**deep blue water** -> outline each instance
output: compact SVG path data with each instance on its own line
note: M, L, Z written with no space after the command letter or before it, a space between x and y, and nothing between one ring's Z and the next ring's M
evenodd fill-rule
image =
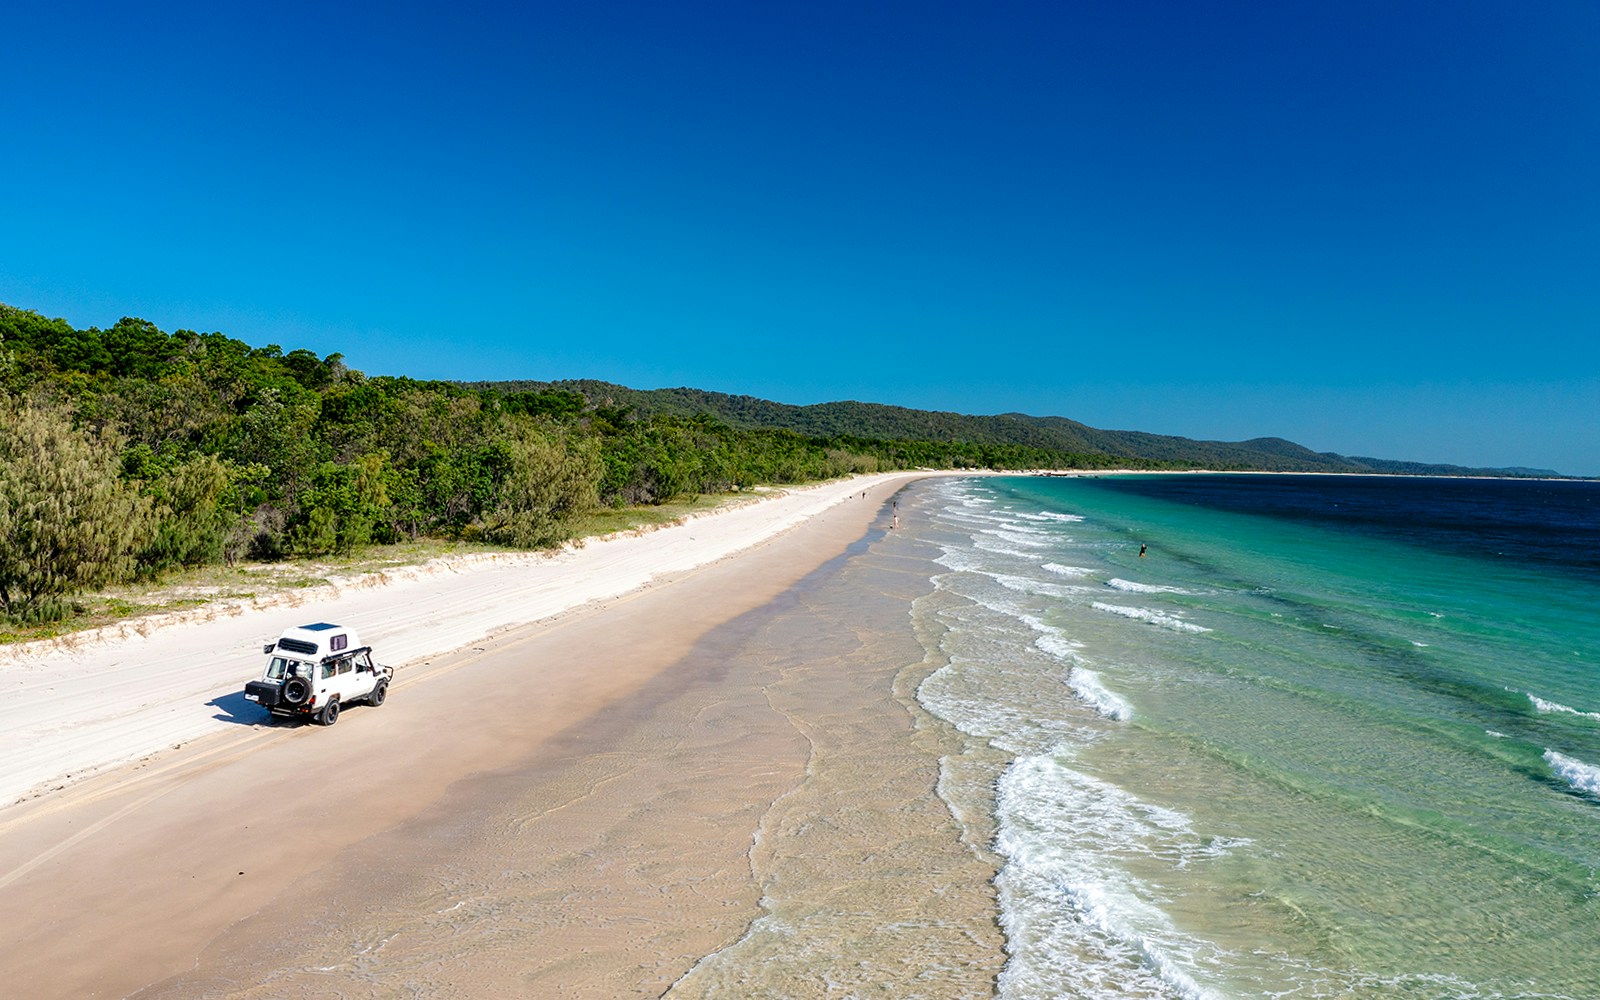
M1178 475L1109 477L1091 480L1095 488L1235 513L1280 519L1453 552L1474 558L1535 562L1555 569L1600 578L1600 481L1271 475Z

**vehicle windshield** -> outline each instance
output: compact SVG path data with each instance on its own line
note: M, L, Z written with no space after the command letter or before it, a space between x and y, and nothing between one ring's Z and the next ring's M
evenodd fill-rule
M304 664L300 661L289 659L279 656L274 656L270 660L266 670L265 679L272 680L281 680L290 675L310 676L310 664Z

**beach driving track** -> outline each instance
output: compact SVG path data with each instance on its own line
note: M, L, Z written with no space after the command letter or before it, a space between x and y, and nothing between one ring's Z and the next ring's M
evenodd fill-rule
M356 706L333 728L282 722L232 725L14 804L0 813L0 948L0 970L23 995L124 996L192 968L212 940L285 892L310 891L365 842L437 801L452 782L532 751L541 738L585 718L673 662L699 634L778 592L813 563L831 556L858 535L904 479L881 476L856 505L825 503L728 557L685 568L649 565L645 584L480 640L453 653L402 665L384 707ZM842 495L860 496L859 482Z

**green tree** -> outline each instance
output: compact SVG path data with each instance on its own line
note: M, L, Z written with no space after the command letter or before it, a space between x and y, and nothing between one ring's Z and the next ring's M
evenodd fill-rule
M154 575L176 566L196 566L219 561L223 558L229 529L229 518L221 503L231 478L229 469L215 455L196 455L166 471L151 485L150 494L154 502L155 525L152 539L139 556L140 569L147 574Z
M103 372L110 366L111 356L104 345L101 331L93 327L80 331L69 328L59 333L45 350L56 366L64 370L86 372Z
M573 517L592 510L598 503L598 486L603 471L596 442L591 439L552 438L535 427L525 425L514 430L509 441L511 467L497 508L485 523L484 536L489 540L524 548L546 547L566 538L565 524Z
M243 462L266 465L274 475L267 485L275 497L283 497L293 508L311 476L314 467L318 441L312 431L317 419L320 402L319 396L299 390L286 393L273 386L264 390L259 400L245 412L240 421L240 436L235 449L235 456Z
M310 508L305 520L294 528L291 534L294 550L302 555L313 556L332 552L338 546L338 515L332 506L319 505Z
M426 441L426 450L413 467L416 473L416 483L424 508L431 518L431 528L454 536L494 509L514 465L511 447L507 441L495 439L474 447L459 446L451 450Z
M150 322L140 319L124 317L110 329L103 332L101 339L108 357L110 370L118 376L134 376L148 379L156 377L162 366L177 349L172 339Z
M222 556L227 565L232 566L253 548L276 553L280 547L277 542L277 531L283 527L276 511L266 507L267 493L265 485L271 476L271 469L257 463L228 466L229 479L219 499L218 506L224 513L225 532Z
M50 352L57 341L77 334L64 319L48 319L35 312L0 304L0 337L9 342L11 350L19 354L12 360L20 367L35 367L42 363L42 355Z
M85 589L127 577L133 568L135 553L148 535L148 503L118 478L119 452L115 441L94 439L74 428L67 412L59 407L13 398L0 399L0 610L14 617L58 618L64 611L59 599Z
M381 525L387 534L392 512L388 491L389 472L386 454L368 454L349 466L326 462L318 469L312 485L300 498L306 520L293 531L295 549L307 555L318 555L331 551L346 552L369 543Z

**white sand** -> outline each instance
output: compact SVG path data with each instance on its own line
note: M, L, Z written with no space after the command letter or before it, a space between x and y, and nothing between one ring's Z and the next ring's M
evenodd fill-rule
M242 716L262 713L242 698L243 684L259 674L263 646L287 626L327 620L355 626L380 660L397 668L396 686L406 684L406 668L479 641L500 630L546 619L592 602L604 602L749 549L836 504L859 499L864 489L896 479L910 480L926 473L894 473L784 491L752 504L719 511L649 533L615 536L550 555L518 554L442 561L418 568L210 610L212 621L181 614L103 630L71 640L28 644L0 651L0 808L49 792L86 775L222 730Z

